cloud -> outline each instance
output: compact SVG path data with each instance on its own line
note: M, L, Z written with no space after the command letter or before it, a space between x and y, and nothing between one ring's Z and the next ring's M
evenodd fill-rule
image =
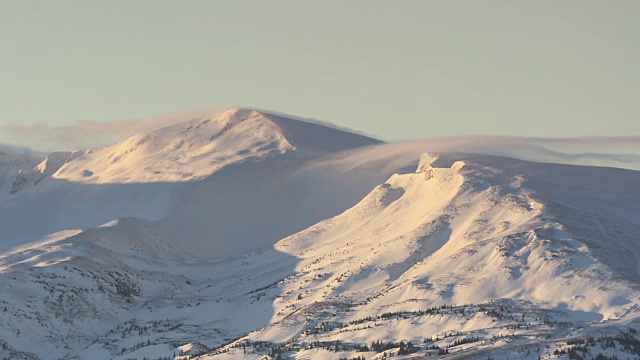
M40 156L44 155L43 153L36 151L32 148L23 146L8 144L0 143L0 155L12 154L21 155L27 155Z
M150 131L179 122L219 112L227 108L210 108L195 111L176 113L159 117L108 122L84 121L72 125L57 126L46 124L11 124L3 126L4 132L7 136L6 141L18 146L26 146L40 151L71 150L92 148L116 143L133 135Z

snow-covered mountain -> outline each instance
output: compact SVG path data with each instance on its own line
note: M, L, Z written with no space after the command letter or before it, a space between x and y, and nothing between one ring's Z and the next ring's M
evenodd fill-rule
M477 141L423 141L389 144L344 131L248 109L237 109L180 123L103 148L50 154L45 160L4 154L0 203L0 312L0 357L20 359L119 359L168 358L237 359L241 358L364 359L444 357L453 358L537 358L555 354L564 357L639 356L640 254L640 172L626 169L523 161L512 157L551 161L547 151L515 151L507 140L490 147ZM604 157L580 148L590 163ZM634 164L632 157L605 157L624 164ZM573 163L577 159L554 150L553 156ZM630 153L627 142L621 152Z
M176 182L200 180L209 176L227 166L244 162L248 160L294 152L298 155L311 157L330 152L379 143L379 141L317 125L293 120L274 115L260 113L249 109L234 109L209 117L199 118L171 126L149 133L135 136L119 144L85 152L80 158L65 165L56 172L53 177L83 183L129 183Z
M335 215L357 202L371 188L341 189L337 178L333 183L336 191L329 196L313 185L313 179L298 171L315 159L342 150L381 143L376 140L320 126L244 109L235 109L207 117L195 119L146 134L135 136L115 145L97 149L52 154L37 167L21 169L19 174L11 173L6 177L15 179L3 196L6 200L0 208L0 216L13 226L0 235L3 247L34 240L52 233L68 229L95 227L118 218L131 217L158 222L190 239L213 243L207 256L221 257L275 243L278 239L291 234L327 217Z
M353 208L277 243L274 250L297 258L295 270L280 274L281 278L253 293L254 299L266 297L273 304L275 314L267 325L211 354L207 358L238 358L250 353L264 354L266 349L302 358L358 357L379 358L400 352L400 342L416 345L404 353L416 352L422 357L445 351L485 359L488 353L499 358L528 358L568 349L566 339L585 339L601 332L605 323L613 334L637 322L639 300L637 239L634 235L640 228L640 173L622 170L533 163L482 155L444 154L424 155L416 173L396 174L379 186ZM389 351L363 351L377 340L387 345ZM550 351L540 344L555 346Z

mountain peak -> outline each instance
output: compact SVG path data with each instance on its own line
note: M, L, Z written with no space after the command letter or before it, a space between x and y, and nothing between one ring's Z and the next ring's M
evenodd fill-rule
M248 159L258 160L270 156L293 152L304 157L311 157L342 150L381 143L377 140L314 123L296 120L247 108L234 108L216 114L196 118L147 133L136 135L118 144L102 148L85 151L83 155L64 165L53 177L74 181L96 183L155 182L182 182L202 179L231 164L241 163Z
M254 116L264 116L261 112L255 109L239 107L237 108L232 108L222 112L217 115L223 114L231 119L235 119L240 120L248 118Z

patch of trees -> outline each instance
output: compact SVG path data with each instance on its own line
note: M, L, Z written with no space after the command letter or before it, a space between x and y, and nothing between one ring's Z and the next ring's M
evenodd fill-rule
M374 351L379 353L387 350L399 348L398 354L401 355L409 354L417 352L420 348L412 344L410 341L408 342L401 341L397 343L393 342L389 342L385 343L380 341L376 341L371 344L370 349Z
M465 344L472 343L480 341L480 338L478 337L468 337L466 338L458 339L453 342L453 343L448 345L447 347L450 348L461 345Z

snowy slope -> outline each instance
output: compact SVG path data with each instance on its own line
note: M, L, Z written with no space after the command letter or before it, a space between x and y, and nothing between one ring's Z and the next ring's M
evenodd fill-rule
M231 164L237 164L249 159L260 158L295 151L300 154L314 156L324 153L380 143L373 139L291 119L259 112L249 109L233 109L209 117L199 118L163 128L153 132L132 137L121 143L103 148L87 151L83 156L61 168L54 176L54 178L86 183L134 183L191 181L202 179Z
M439 157L424 156L417 173L395 175L374 190L357 205L344 213L279 242L275 249L299 259L296 271L262 292L262 296L273 298L276 315L269 325L210 357L232 358L248 348L259 355L275 348L300 358L328 358L333 356L325 349L341 348L345 357L361 355L356 349L375 341L418 343L424 356L428 346L437 345L443 348L461 339L480 338L485 346L497 336L507 336L493 345L496 352L507 346L514 346L526 339L550 344L556 342L548 333L560 338L586 336L591 322L607 321L612 328L638 318L639 295L636 234L640 229L640 173L622 170L538 164L485 156L444 154ZM449 337L447 332L461 332L445 341L428 341L424 339ZM369 351L365 356L379 358L383 353ZM576 209L599 209L586 214ZM465 346L451 348L452 352L465 350ZM308 345L316 342L322 343L313 350ZM440 309L447 304L456 306L450 309ZM557 184L571 184L571 190ZM600 217L597 221L584 215Z
M640 197L640 174L611 169L579 168L524 163L507 159L463 155L437 159L434 168L422 165L419 172L392 176L386 183L378 187L359 204L346 212L278 243L276 249L304 258L320 254L331 257L334 265L343 261L345 274L372 282L371 271L384 283L409 283L429 290L410 295L437 303L439 298L454 303L467 303L507 297L520 297L553 305L564 304L573 309L600 314L603 318L616 318L635 301L635 291L627 293L628 283L615 288L612 278L638 282L637 254L631 251L635 246L632 235L640 228L640 220L637 216ZM337 290L362 293L361 287L340 280ZM604 268L609 272L599 283L593 281ZM575 190L569 191L557 183L571 183ZM627 304L620 308L608 307L615 303ZM382 290L372 287L372 296ZM584 213L579 208L596 211ZM572 266L581 270L575 275ZM597 222L586 216L599 217ZM350 264L359 264L357 271ZM607 175L615 171L615 177Z
M100 183L134 183L190 181L203 178L231 163L240 162L253 157L262 157L272 154L280 154L295 149L281 133L280 128L257 112L242 109L228 111L209 118L196 119L132 137L121 143L103 148L88 151L75 161L69 163L54 174L54 178L77 182Z
M513 139L480 138L387 144L355 134L248 109L237 109L180 123L100 149L54 153L43 159L0 154L1 166L0 232L0 358L137 359L201 354L206 358L261 358L277 352L286 358L319 359L433 356L446 349L450 358L530 358L568 348L570 342L596 337L592 350L626 357L621 344L632 344L638 324L640 265L640 171L531 162L480 153L548 161L636 166L634 140L610 143L601 154L590 150L594 143L575 147L531 138L525 148Z
M313 190L310 177L296 175L297 170L318 158L336 151L380 143L376 140L312 124L256 112L248 109L235 109L181 123L128 139L121 143L98 149L52 154L39 165L16 167L21 173L7 172L6 191L0 204L0 217L13 226L0 234L0 248L35 240L52 233L68 229L94 227L119 218L134 217L151 221L159 221L195 241L209 241L213 244L208 253L212 257L220 257L274 243L279 239L344 210L359 200L370 188L337 190L337 196L328 198L322 192ZM19 185L11 192L14 181ZM232 243L228 242L229 237L238 240Z
M71 347L75 352L94 341L96 337L109 329L108 324L117 322L142 296L158 292L178 291L186 287L189 280L170 267L172 263L168 259L181 262L194 257L198 251L197 247L184 248L177 237L159 230L145 221L133 219L124 219L96 229L66 231L54 234L34 243L26 244L3 253L0 257L0 269L4 289L0 296L0 302L3 308L2 338L14 348L33 353L40 358L59 358L68 353ZM39 346L33 346L37 339ZM10 352L9 357L16 356Z
M23 187L27 177L26 174L31 172L31 170L37 163L37 158L29 155L20 155L5 153L0 153L0 201L7 198L12 193L16 192Z
M451 355L477 352L486 358L485 349L523 349L530 344L552 344L600 332L601 323L611 329L625 329L638 317L638 272L634 238L640 227L638 218L639 172L625 170L522 162L513 159L467 154L423 155L417 171L394 175L347 211L278 242L274 248L245 253L239 258L216 262L199 256L207 252L172 231L160 231L156 225L141 220L127 219L93 230L65 232L4 253L2 259L4 282L11 290L2 294L9 317L2 334L14 352L32 350L15 332L28 333L30 339L49 339L35 351L41 359L46 354L80 354L80 358L137 358L178 354L181 350L206 353L212 358L262 357L274 348L282 348L285 356L303 358L334 358L364 355L374 359L399 350L397 346L384 351L359 352L355 350L376 341L390 342L409 341L419 346L418 354L437 353L428 346L445 347L463 339L483 339L464 345L450 347ZM574 209L597 205L597 222ZM630 250L619 252L607 247L611 239ZM17 296L30 299L26 308ZM75 324L65 328L65 318Z

